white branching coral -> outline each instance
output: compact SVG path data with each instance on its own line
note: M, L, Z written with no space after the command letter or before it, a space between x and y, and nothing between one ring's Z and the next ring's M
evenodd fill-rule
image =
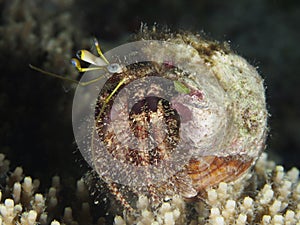
M6 198L0 206L0 218L1 224L7 225L14 224L31 225L36 224L38 215L40 216L44 211L45 207L45 200L43 196L37 193L35 195L33 191L35 188L30 177L25 177L21 185L20 181L22 178L19 173L21 169L17 168L13 174L7 179L9 185L12 180L17 179L13 185L12 190L12 198ZM7 191L9 187L7 185L5 190L1 190L1 196Z
M252 171L237 181L230 183L221 183L216 187L207 189L201 197L202 201L187 202L180 196L170 196L157 206L152 204L150 200L144 195L138 196L133 212L124 211L122 215L116 215L112 223L116 225L129 225L133 224L142 225L209 225L234 224L241 225L245 224L278 225L300 225L300 193L299 170L295 167L286 172L282 166L277 165L272 161L267 161L267 154L263 153ZM45 194L39 193L39 181L23 174L23 169L19 166L9 175L9 161L0 153L0 167L1 175L7 174L5 184L1 186L0 197L0 224L7 225L32 225L39 224L44 225L48 224L52 225L109 224L104 218L96 218L91 209L91 203L87 201L88 197L88 191L83 180L78 180L74 192L75 200L79 203L81 207L73 207L71 203L66 207L61 205L60 196L62 187L59 176L52 177L52 185Z
M252 174L249 173L242 178L232 183L220 183L217 187L207 189L202 201L190 203L185 203L184 200L177 196L167 203L163 203L159 208L151 211L144 211L149 208L149 204L144 204L149 200L145 197L140 197L137 203L137 209L136 214L132 217L127 215L123 217L115 216L115 225L134 224L141 224L145 225L156 224L187 224L191 225L202 224L208 225L235 224L243 225L250 224L274 225L289 224L300 224L300 202L299 204L300 194L299 169L293 168L286 173L282 166L276 166L274 162L267 160L267 154L263 153L257 163ZM180 202L181 207L178 207L178 202ZM160 211L164 211L163 215Z
M14 0L10 1L3 1L2 7L3 22L0 26L0 36L1 34L0 46L1 52L11 55L15 60L19 58L26 58L29 54L32 62L42 59L43 53L46 57L44 65L47 68L60 68L61 72L66 72L69 74L77 74L72 66L65 66L66 62L72 57L72 49L80 39L80 43L85 42L81 32L77 32L75 27L70 25L74 19L71 10L73 0L52 1L30 0Z
M207 224L221 224L217 221L223 221L223 224L295 224L300 220L299 213L299 169L293 168L287 172L284 171L282 166L277 166L271 161L267 161L267 155L264 153L260 158L255 167L252 177L249 179L242 179L236 182L230 184L220 183L217 188L207 190L207 198L205 203L198 203L198 207L202 204L206 204L206 207L210 212L208 217ZM239 188L239 192L235 191Z
M71 207L65 207L63 211L63 215L60 215L60 210L62 207L59 203L61 185L59 176L54 176L52 179L52 184L47 193L43 194L37 192L40 184L39 180L35 179L34 180L28 176L24 176L22 167L18 167L10 174L8 173L9 169L9 161L5 159L4 155L0 153L0 175L5 178L5 183L1 184L0 195L0 225L34 225L38 224L43 225L49 224L54 225L66 224L65 225L85 224L81 221L91 221L91 215L88 202L87 202L87 190L82 180L77 181L77 190L76 188L77 198L74 200L79 204L81 204L81 212L76 213L76 217L80 222L80 223L75 220L73 216L73 212ZM57 221L61 218L63 219L59 222Z

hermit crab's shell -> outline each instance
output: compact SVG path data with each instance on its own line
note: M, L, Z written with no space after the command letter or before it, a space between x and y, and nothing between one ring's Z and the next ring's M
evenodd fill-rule
M267 115L263 82L256 70L243 59L217 43L205 41L196 35L182 34L171 38L167 35L161 40L139 41L120 46L106 53L109 62L121 64L123 68L122 73L106 74L105 78L87 87L77 87L73 106L73 124L76 140L80 150L86 159L99 175L109 182L115 182L141 190L148 186L155 186L162 192L178 192L188 198L196 196L203 189L217 184L222 181L234 181L248 170L257 159L264 147ZM82 82L98 77L101 73L89 72L83 76Z

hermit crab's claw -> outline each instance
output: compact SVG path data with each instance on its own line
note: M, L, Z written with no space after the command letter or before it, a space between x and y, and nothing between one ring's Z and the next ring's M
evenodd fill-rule
M106 66L98 66L94 67L82 68L80 63L78 59L74 58L72 58L71 61L72 65L80 72L84 72L96 70L107 70Z
M98 57L94 55L90 52L86 50L80 50L76 53L76 57L81 60L94 65L99 66L105 66L109 64L101 57Z

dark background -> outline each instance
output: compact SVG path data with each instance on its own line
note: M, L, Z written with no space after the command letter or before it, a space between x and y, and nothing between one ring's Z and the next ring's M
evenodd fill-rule
M288 168L295 166L300 167L300 100L299 96L300 82L299 66L300 62L299 32L300 16L300 2L296 0L292 1L274 0L236 0L222 1L212 0L176 1L166 0L162 1L110 0L95 1L74 0L32 1L0 0L0 118L0 152L4 152L11 161L13 167L22 165L26 174L40 179L45 185L51 180L51 176L58 174L71 182L80 177L85 171L83 162L74 142L71 118L72 100L74 91L69 83L42 75L28 68L29 63L60 74L75 74L68 61L78 49L89 48L92 35L98 37L105 51L127 41L131 34L138 31L142 22L150 25L167 26L174 30L179 29L203 32L210 38L230 42L232 49L244 57L253 65L257 67L265 82L269 114L269 136L267 142L267 151L271 157Z

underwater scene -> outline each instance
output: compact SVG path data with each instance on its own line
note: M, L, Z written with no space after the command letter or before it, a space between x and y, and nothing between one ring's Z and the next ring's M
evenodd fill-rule
M299 95L300 29L300 3L295 0L285 1L277 0L183 1L91 0L0 0L0 116L0 224L7 225L111 225L148 225L291 224L300 224L300 100Z

